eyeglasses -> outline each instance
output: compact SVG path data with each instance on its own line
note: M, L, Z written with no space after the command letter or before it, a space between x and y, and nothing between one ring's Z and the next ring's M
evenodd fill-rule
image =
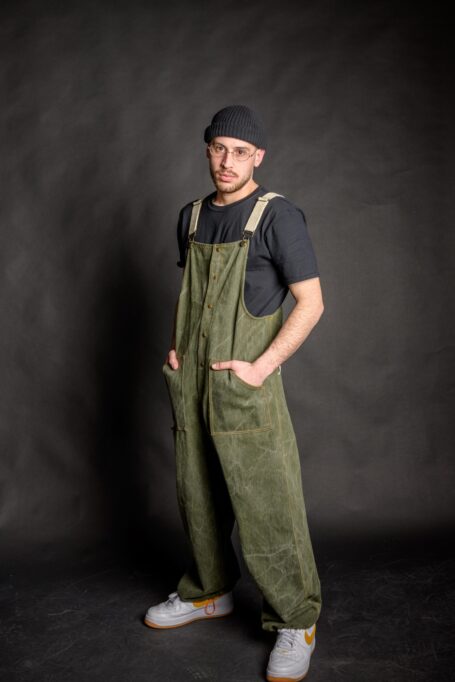
M247 160L253 156L257 150L254 150L251 154L249 149L244 147L236 147L229 151L223 144L219 143L212 143L208 145L208 149L211 156L216 157L221 157L227 154L231 153L234 160L243 162Z

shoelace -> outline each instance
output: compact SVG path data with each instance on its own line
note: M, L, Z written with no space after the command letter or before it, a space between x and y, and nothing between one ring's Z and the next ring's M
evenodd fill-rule
M167 608L171 608L175 609L176 605L179 609L181 605L177 592L174 592L168 595L168 599L165 604L166 609Z
M293 649L296 643L299 634L297 630L293 629L280 629L278 633L278 637L276 647L285 650L289 651Z
M171 608L174 612L178 612L182 610L183 602L181 601L177 592L174 592L170 594L169 593L167 601L163 604L165 608L170 610ZM205 613L208 615L212 615L215 611L214 599L208 600L205 604Z
M303 651L307 651L307 648L305 644L304 635L305 631L302 629L280 629L278 635L274 651L275 650L279 653L284 654L292 658L301 656Z

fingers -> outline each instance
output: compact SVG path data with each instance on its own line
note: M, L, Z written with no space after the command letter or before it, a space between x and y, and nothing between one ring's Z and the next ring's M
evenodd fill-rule
M230 361L222 361L216 362L211 365L212 369L217 370L225 370L230 369L235 371L240 368L241 365L249 365L249 363L244 362L236 360L232 360ZM177 370L179 367L179 363L176 352L173 348L168 354L167 358L167 362L172 369Z
M223 361L219 362L216 362L212 364L212 369L219 370L234 369L234 367L235 361Z
M240 361L233 360L231 361L222 361L216 362L211 365L212 369L219 370L225 370L229 369L236 370L240 364L249 364L247 363L243 363ZM169 351L166 361L167 363L172 369L177 370L179 367L179 363L175 349Z
M177 370L179 367L179 363L177 358L176 351L173 349L169 351L167 358L167 362L169 365L173 370Z

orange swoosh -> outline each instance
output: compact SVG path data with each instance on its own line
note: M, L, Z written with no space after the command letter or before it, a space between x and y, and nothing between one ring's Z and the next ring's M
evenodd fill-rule
M307 644L307 645L311 646L315 637L316 630L316 626L315 624L312 632L311 635L308 634L308 630L305 630L305 640Z
M212 602L213 602L213 598L209 598L209 599L198 601L194 601L192 602L194 607L199 608L206 606Z

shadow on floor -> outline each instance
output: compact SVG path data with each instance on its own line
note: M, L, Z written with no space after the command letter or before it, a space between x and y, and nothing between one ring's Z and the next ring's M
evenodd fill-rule
M76 680L122 682L129 680L153 682L182 682L207 680L225 682L252 682L264 680L264 671L274 636L260 629L261 597L248 575L244 574L235 591L236 609L232 616L214 621L199 622L183 628L163 631L150 630L141 623L147 607L165 598L175 576L147 562L147 556L119 562L117 556L90 556L78 564L65 561L26 566L8 565L8 574L3 582L1 634L4 645L0 668L1 678L9 681L52 680L63 682ZM362 543L344 546L344 556L328 546L319 548L319 567L323 588L324 608L318 625L317 644L308 678L316 682L332 682L337 679L352 682L416 682L423 681L448 682L453 679L454 654L455 558L445 542L424 549L402 543L380 548Z

